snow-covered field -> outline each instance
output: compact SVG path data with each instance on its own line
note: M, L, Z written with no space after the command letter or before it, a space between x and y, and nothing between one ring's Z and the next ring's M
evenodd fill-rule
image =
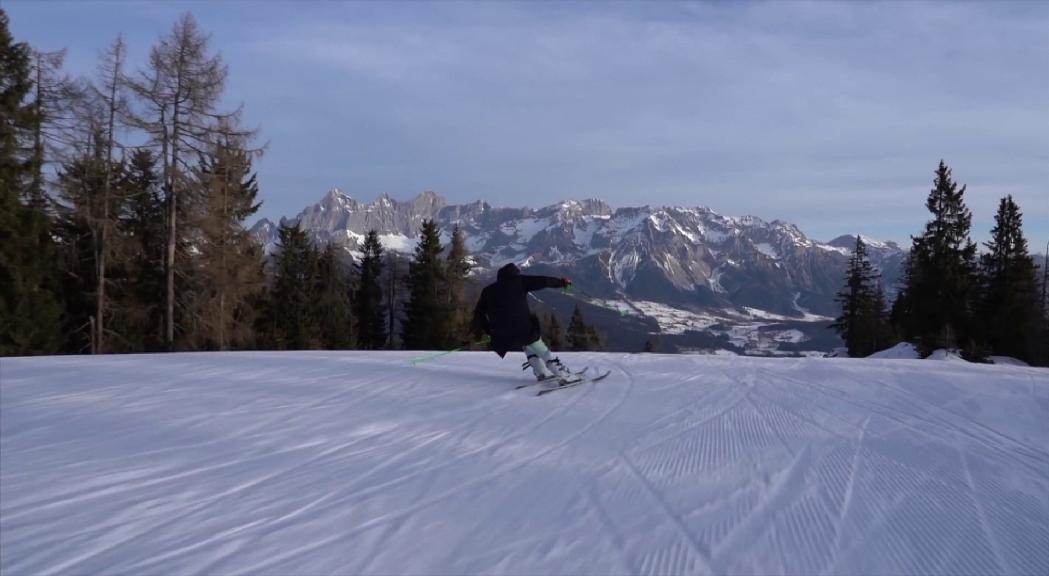
M565 355L570 364L608 366L613 376L602 382L542 396L512 387L526 379L513 356L504 361L485 353L459 354L413 368L406 353L326 353L318 352L0 359L0 573L17 574L1021 574L1049 574L1049 370L908 360L774 359L711 356Z
M830 322L832 318L814 315L796 304L800 293L795 295L795 308L803 315L801 320L750 307L742 307L736 312L728 310L701 312L679 309L658 302L634 300L593 300L598 305L626 314L654 319L659 327L658 335L679 335L692 331L726 336L731 344L748 355L763 356L824 356L826 352L819 350L800 351L795 348L781 350L779 345L784 343L799 344L810 340L806 334L796 328L781 328L776 325L783 322Z

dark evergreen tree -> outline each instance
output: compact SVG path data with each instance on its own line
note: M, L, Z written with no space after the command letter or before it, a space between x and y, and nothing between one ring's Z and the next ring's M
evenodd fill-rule
M472 317L472 310L468 305L466 299L466 282L471 268L465 243L465 237L458 224L454 226L446 262L446 292L449 312L448 343L452 345L462 343L467 340L470 329L469 325Z
M281 225L279 229L279 245L274 261L274 278L267 305L267 312L263 322L263 340L267 347L292 350L317 349L322 345L321 321L318 316L317 295L318 255L306 233L296 226Z
M106 234L111 223L106 220L118 212L114 194L106 194L107 169L109 175L116 174L119 179L124 168L119 164L108 167L102 133L96 131L93 141L72 160L64 164L59 170L57 182L59 200L56 205L57 217L54 236L58 239L59 257L63 295L63 351L73 353L110 351L103 344L103 336L113 332L98 330L109 313L98 293L106 286L103 276L104 264L115 254L117 242Z
M551 313L547 316L547 320L543 325L542 337L544 341L551 350L558 350L564 348L564 332L555 314Z
M58 299L52 224L46 201L41 194L31 194L33 166L25 151L33 149L29 139L37 120L34 108L25 103L34 85L29 73L31 50L27 44L15 42L9 32L7 14L0 8L0 135L0 355L20 355L48 353L57 350L61 340L60 326L61 306Z
M1039 289L1034 261L1028 252L1027 242L1022 232L1022 213L1010 195L1000 201L990 242L984 243L988 250L981 258L982 291L979 308L980 323L989 350L998 355L1014 356L1030 363L1039 363L1042 350L1047 344L1044 340L1044 318L1039 305Z
M447 300L442 290L445 286L446 272L444 263L440 256L442 249L440 242L438 225L432 220L425 220L422 225L419 242L416 247L413 259L409 265L409 272L405 283L410 297L405 306L405 317L402 326L402 340L404 349L433 349L437 350L455 347L462 343L452 343L449 327L450 316Z
M952 179L950 170L941 160L926 205L933 216L920 236L912 237L912 246L905 272L905 284L894 314L900 323L899 329L905 338L916 343L924 355L937 348L969 347L974 337L972 318L976 246L970 239L971 214L964 202L965 185L959 188Z
M196 172L195 203L199 211L191 220L196 249L191 260L196 281L193 292L186 295L188 315L193 317L194 332L184 335L191 349L214 349L223 350L249 347L252 342L255 311L252 305L256 294L264 285L262 249L244 227L245 220L256 212L261 204L256 202L258 187L249 155L235 139L227 136L211 146L208 155L202 155Z
M871 353L890 347L898 341L890 316L890 311L880 277L879 275L875 288L872 308L869 317L873 337L872 342Z
M333 243L329 242L319 256L318 269L318 313L321 325L321 342L325 349L351 349L354 343L351 278L347 266L340 260L337 249Z
M829 326L841 336L845 343L850 356L856 357L866 356L887 346L889 334L886 315L884 295L880 285L879 278L868 258L865 245L861 237L857 235L855 247L847 269L845 286L838 292L836 300L841 307L841 315Z
M387 339L386 348L395 350L396 346L395 338L396 334L397 311L400 300L400 288L402 280L400 259L395 252L391 251L387 253L384 273L385 303L387 318Z
M355 317L357 324L357 347L361 349L376 350L385 348L387 344L386 313L383 302L382 288L380 284L383 272L383 248L379 240L377 231L371 230L367 235L363 244L361 261L358 265L358 283L353 303Z
M588 351L599 350L601 347L601 341L600 337L594 328L586 324L584 317L578 305L575 305L567 330L567 349L571 351Z
M149 149L139 149L132 154L122 177L117 184L117 193L121 198L118 226L118 235L122 238L123 270L113 274L121 278L115 282L111 292L114 331L122 335L122 349L130 352L157 351L163 349L163 322L164 272L163 263L165 239L164 203L160 188L160 177L157 171L157 158Z

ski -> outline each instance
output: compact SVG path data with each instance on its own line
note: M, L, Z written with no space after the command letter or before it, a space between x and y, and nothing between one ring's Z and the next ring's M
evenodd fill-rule
M514 390L518 390L529 387L534 386L546 381L546 380L542 381L536 381L530 382L516 386ZM586 373L589 368L588 366L584 366L583 368L577 371L570 371L573 376L580 376Z
M591 378L583 378L565 383L555 388L548 388L540 390L535 396L541 396L548 393L569 388L588 383L601 381L611 374L611 369L605 372Z

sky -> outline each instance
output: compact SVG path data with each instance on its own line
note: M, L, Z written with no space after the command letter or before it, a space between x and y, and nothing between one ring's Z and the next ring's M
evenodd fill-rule
M987 240L999 199L1009 193L1020 204L1032 251L1043 251L1049 236L1049 2L864 2L568 3L185 1L96 1L0 0L14 35L41 50L68 49L67 72L92 75L99 52L120 33L128 40L131 68L142 68L151 47L183 12L192 12L230 69L225 106L244 105L244 123L258 128L267 152L256 164L263 203L259 217L292 216L334 187L367 202L385 193L402 200L432 189L454 203L483 199L494 205L539 207L566 199L601 198L613 206L664 205L707 206L726 215L748 215L796 222L809 237L825 240L850 232L907 243L929 218L924 206L938 162L943 158L966 188L976 241Z

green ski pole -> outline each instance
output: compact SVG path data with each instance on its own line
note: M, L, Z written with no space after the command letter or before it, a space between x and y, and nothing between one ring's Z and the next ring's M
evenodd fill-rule
M412 359L408 362L412 366L454 353L475 345L480 345L488 342L490 338L486 337L484 339L474 342L466 343L456 348L450 350L438 352Z
M627 316L626 310L613 307L606 304L600 301L597 298L583 290L576 290L576 293L581 297L580 299L592 305L612 311L616 312L621 316ZM565 289L565 294L572 297L576 297L569 289Z

